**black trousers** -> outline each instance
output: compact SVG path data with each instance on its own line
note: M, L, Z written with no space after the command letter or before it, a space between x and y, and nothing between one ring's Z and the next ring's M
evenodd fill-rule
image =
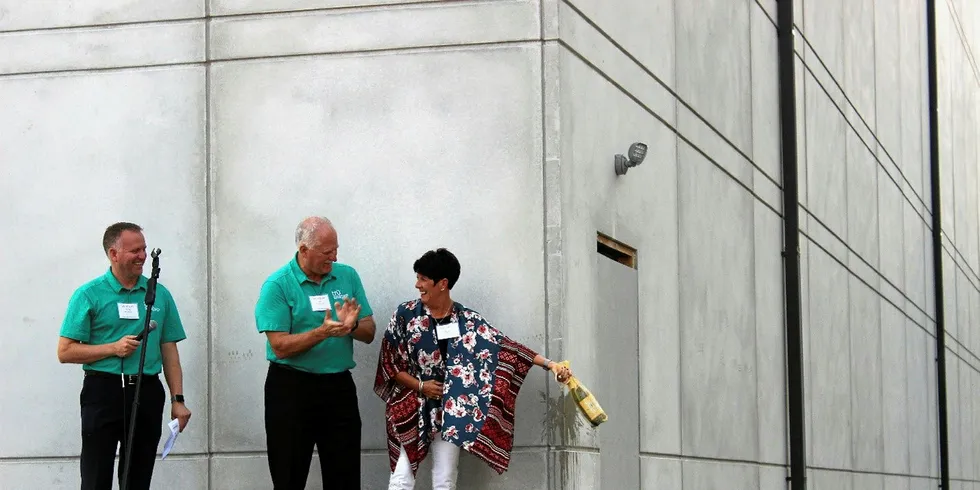
M265 422L269 467L275 490L303 490L306 485L315 444L318 451L323 484L323 488L342 490L360 490L360 457L361 423L355 384L349 371L335 374L312 374L294 370L271 361L265 384Z
M80 397L82 446L80 462L82 490L111 490L113 481L113 469L117 446L119 447L119 462L117 474L120 484L125 463L127 435L124 429L128 428L136 386L134 379L123 388L123 376L99 373L86 373ZM162 414L165 398L165 393L158 376L145 376L142 382L133 443L129 490L149 490L156 454L162 431Z

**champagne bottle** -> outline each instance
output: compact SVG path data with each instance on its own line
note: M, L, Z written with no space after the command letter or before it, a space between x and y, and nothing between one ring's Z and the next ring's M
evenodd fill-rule
M571 375L565 384L568 388L571 395L577 404L580 410L586 417L594 427L595 427L608 420L607 414L603 410L594 396L587 388L587 387L575 377ZM558 363L568 368L570 364L568 360Z

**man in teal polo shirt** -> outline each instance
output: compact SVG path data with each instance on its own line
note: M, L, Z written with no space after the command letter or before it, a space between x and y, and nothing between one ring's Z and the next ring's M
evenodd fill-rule
M142 273L147 254L141 226L131 223L120 222L107 227L103 237L103 246L111 266L105 274L79 287L71 297L60 331L58 358L60 362L82 364L85 375L80 397L82 445L80 463L82 490L109 490L112 486L114 459L119 445L119 479L125 463L127 426L130 420L141 349L146 347L146 354L133 442L129 489L149 489L160 435L165 394L158 374L163 371L172 396L171 417L179 421L180 431L184 429L191 415L184 403L182 392L182 373L177 344L186 337L173 297L162 284L158 284L150 318L159 326L151 331L143 343L135 339L145 326L147 279Z
M355 385L350 372L355 366L353 355L353 340L369 344L374 340L375 326L371 309L356 269L337 262L338 239L336 229L325 217L309 217L297 226L295 239L298 250L291 261L268 277L261 288L255 309L256 328L267 337L267 358L270 364L265 383L265 424L270 472L275 490L305 489L314 447L318 450L324 489L355 490L360 489L360 456L361 422Z

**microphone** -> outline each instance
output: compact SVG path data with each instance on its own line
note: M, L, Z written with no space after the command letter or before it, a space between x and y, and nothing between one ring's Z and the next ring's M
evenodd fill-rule
M158 324L157 324L156 320L150 320L148 328L148 332L151 332L156 329ZM137 336L135 340L140 341L144 340L143 339L143 333L145 333L141 331Z

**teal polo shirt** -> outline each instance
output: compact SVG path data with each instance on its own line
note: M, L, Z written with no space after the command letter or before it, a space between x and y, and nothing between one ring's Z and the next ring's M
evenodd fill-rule
M126 335L138 335L144 328L146 313L145 301L147 278L142 275L133 289L124 288L109 269L104 275L81 286L72 294L60 331L60 335L86 344L97 345L115 342ZM132 354L122 360L114 355L83 366L84 370L102 371L114 374L137 374L142 349L148 345L143 373L152 375L158 374L162 371L161 343L178 342L187 338L172 294L158 282L151 317L158 325Z
M359 319L373 314L358 274L354 268L340 263L334 263L330 274L318 284L310 280L299 266L295 255L290 262L269 276L262 286L255 308L256 327L259 332L284 332L292 334L304 333L320 326L329 311L333 320L338 320L333 303L342 302L346 297L354 298L361 307ZM352 369L356 366L353 357L353 337L349 335L342 337L330 337L313 346L310 350L286 359L277 359L267 338L266 341L267 359L302 371L319 374L337 373ZM311 297L327 296L331 308L327 311L314 311Z

